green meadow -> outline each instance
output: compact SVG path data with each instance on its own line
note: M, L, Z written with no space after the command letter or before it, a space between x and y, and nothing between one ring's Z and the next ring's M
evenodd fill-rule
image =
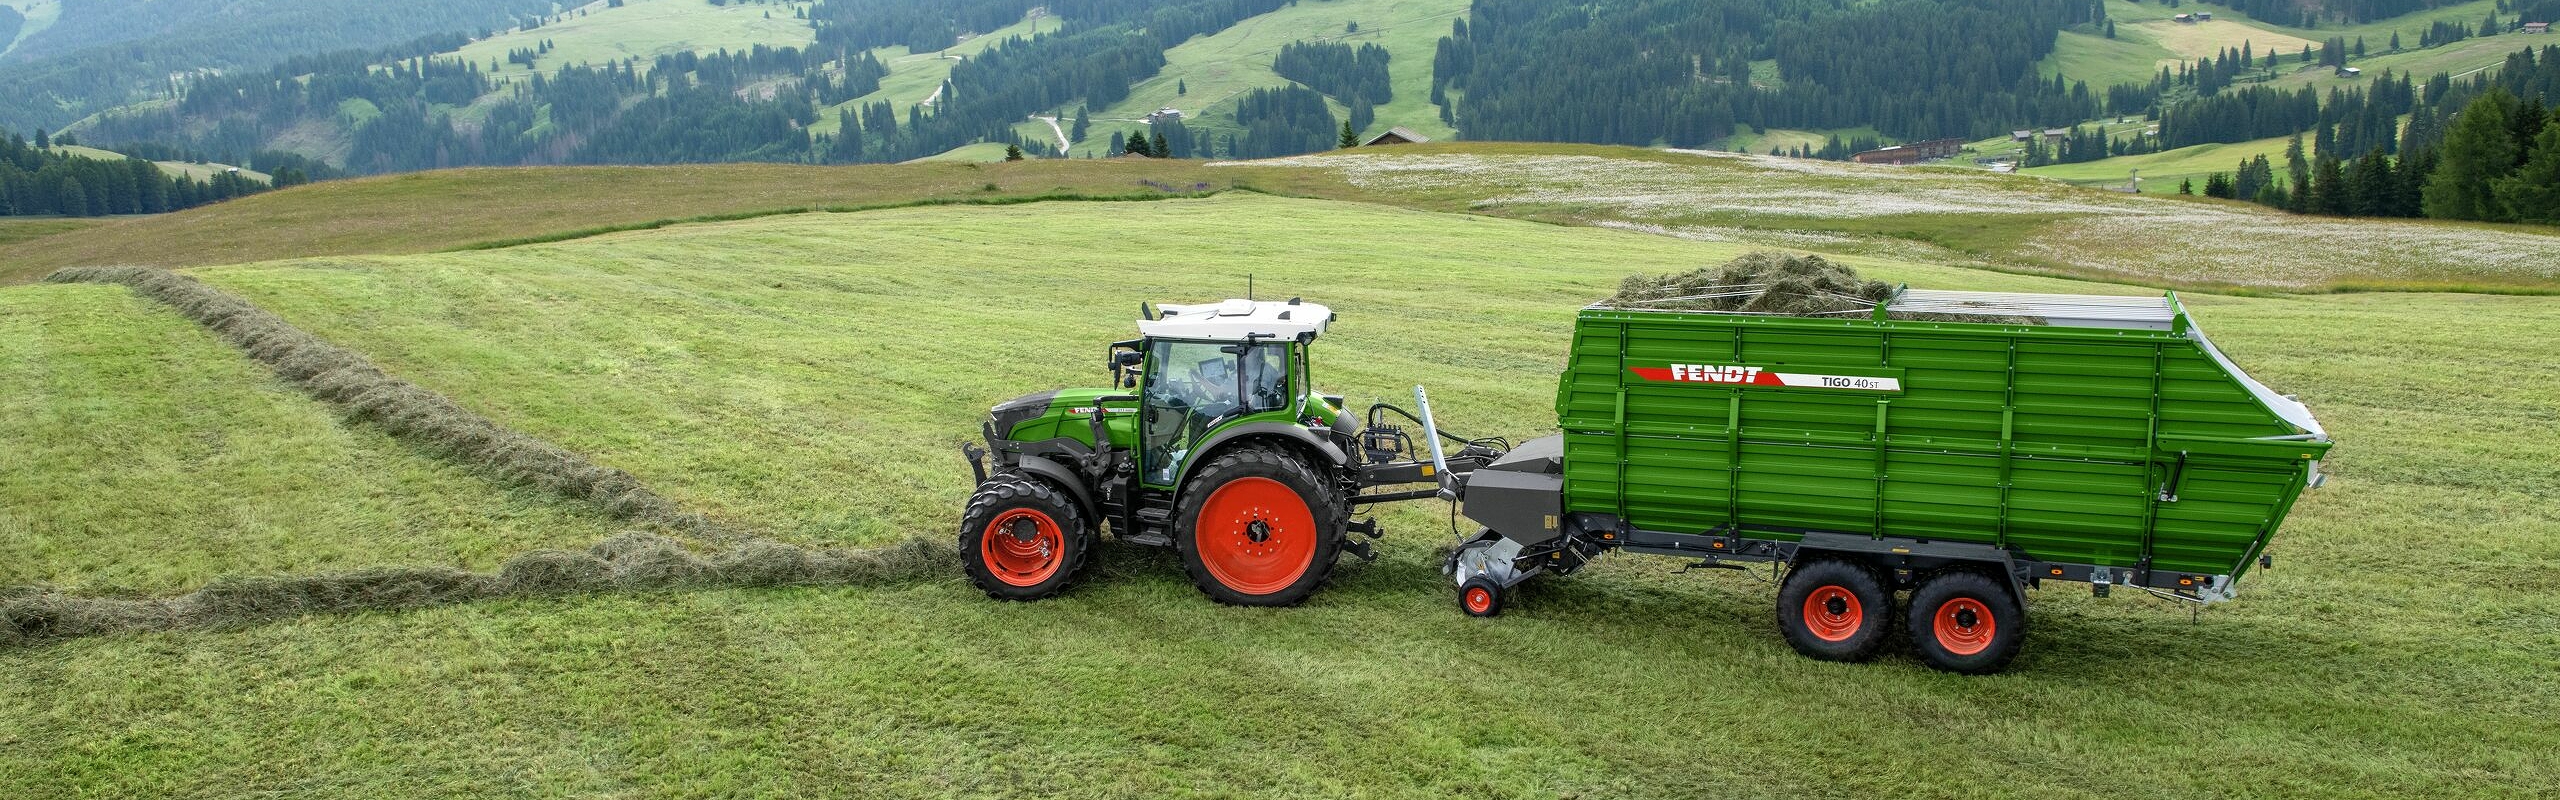
M1621 556L1574 578L1534 582L1500 619L1463 617L1437 572L1446 508L1412 503L1382 516L1389 534L1377 563L1347 563L1309 605L1285 610L1222 608L1197 595L1169 552L1107 544L1084 586L1048 603L995 604L952 575L926 583L606 594L294 619L244 628L86 638L0 650L0 797L254 795L1257 797L2049 797L2141 791L2166 797L2538 797L2560 782L2559 671L2560 443L2551 297L2419 293L2183 295L2206 331L2256 378L2306 401L2341 443L2240 600L2196 615L2156 600L2050 588L2034 594L2028 650L2007 674L1971 679L1932 672L1903 655L1850 666L1799 659L1775 635L1765 574L1678 575L1673 561ZM971 481L957 451L989 404L1022 392L1100 382L1103 343L1131 335L1137 304L1260 293L1330 302L1343 316L1315 351L1318 384L1362 404L1428 385L1448 427L1476 435L1534 436L1553 427L1552 390L1574 311L1632 272L1694 268L1761 246L1349 202L1231 193L1204 198L903 208L706 222L471 252L332 255L189 271L495 420L635 474L663 494L720 518L796 541L850 545L949 535ZM555 541L602 535L574 512L482 483L470 468L412 464L401 446L262 381L256 367L174 316L106 287L0 287L0 342L43 341L0 381L37 387L55 432L8 432L16 444L145 434L132 448L186 454L208 439L316 437L345 445L257 463L257 474L320 484L237 569L301 569L353 551L375 560L438 561L461 530L526 526ZM149 480L125 501L179 522L95 527L123 545L38 557L51 570L188 579L186 543L221 506L225 462L59 458L36 470L0 470L19 519L78 520L96 500L34 487ZM1938 288L2131 294L2158 290L1954 267L1883 251L1844 259L1875 277ZM399 537L323 512L385 492L428 499ZM1470 188L1445 186L1418 203L1453 203Z

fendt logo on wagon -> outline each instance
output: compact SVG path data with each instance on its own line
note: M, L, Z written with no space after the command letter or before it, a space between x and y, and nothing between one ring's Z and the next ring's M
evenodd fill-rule
M1629 371L1649 381L1869 391L1900 392L1901 388L1898 378L1887 377L1777 372L1762 367L1738 365L1682 364L1675 363L1662 367L1631 367Z

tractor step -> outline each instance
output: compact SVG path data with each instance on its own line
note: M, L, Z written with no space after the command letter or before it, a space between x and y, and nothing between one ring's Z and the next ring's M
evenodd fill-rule
M1164 533L1151 531L1130 536L1121 537L1123 541L1143 545L1163 547L1170 547L1173 543L1171 538Z

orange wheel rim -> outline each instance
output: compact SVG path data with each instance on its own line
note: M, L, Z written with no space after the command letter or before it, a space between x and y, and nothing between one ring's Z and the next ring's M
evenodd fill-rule
M1493 593L1481 586L1468 588L1463 595L1463 601L1467 610L1480 614L1487 612L1493 607Z
M1279 592L1294 584L1310 570L1317 547L1317 526L1306 501L1286 485L1270 478L1246 477L1227 482L1214 490L1204 502L1195 524L1194 539L1202 564L1217 582L1244 595L1263 595Z
M1949 600L1941 605L1934 615L1933 632L1940 646L1954 654L1964 656L1978 654L1989 647L1996 633L1996 622L1985 604L1975 599L1962 597Z
M981 557L993 577L1006 584L1019 587L1036 586L1052 578L1061 566L1065 540L1061 526L1048 514L1033 509L1013 509L1000 514L981 532Z
M1825 585L1817 588L1806 597L1803 610L1804 625L1814 637L1827 642L1844 641L1856 634L1863 624L1863 607L1854 593L1839 585Z

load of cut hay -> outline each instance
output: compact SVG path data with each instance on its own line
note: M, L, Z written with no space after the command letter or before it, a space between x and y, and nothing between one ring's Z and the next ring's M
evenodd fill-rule
M1618 292L1600 304L1607 307L1634 310L1676 310L1858 319L1870 316L1877 305L1892 302L1896 289L1891 283L1862 279L1854 269L1830 262L1819 256L1762 251L1744 254L1720 266L1659 275L1636 274L1624 279ZM1904 321L1960 322L2012 325L2045 325L2045 320L2036 317L1890 312L1889 319Z
M1629 276L1605 305L1624 309L1713 311L1808 316L1851 316L1870 312L1875 304L1890 301L1894 290L1890 283L1862 279L1854 270L1828 261L1820 256L1763 251L1744 254L1721 266L1667 274Z

